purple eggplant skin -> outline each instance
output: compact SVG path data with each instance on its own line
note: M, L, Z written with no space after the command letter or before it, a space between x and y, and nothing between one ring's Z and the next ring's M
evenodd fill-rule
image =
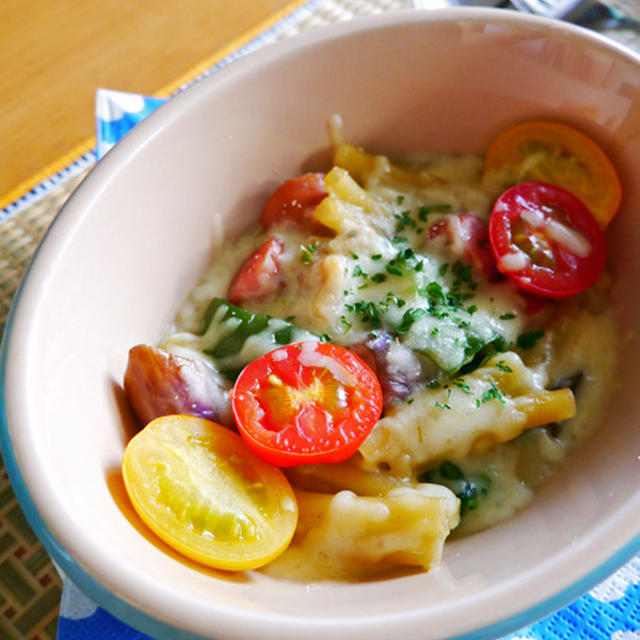
M424 372L420 360L412 354L411 350L395 341L389 333L380 332L374 337L370 338L361 344L350 347L362 360L372 368L380 383L383 393L383 404L386 411L411 395L418 384L424 380Z
M211 373L203 363L176 355L162 349L143 345L137 345L130 349L128 362L124 377L124 391L131 408L139 421L144 426L154 419L166 415L187 414L217 422L222 414L221 404L224 393L218 386Z

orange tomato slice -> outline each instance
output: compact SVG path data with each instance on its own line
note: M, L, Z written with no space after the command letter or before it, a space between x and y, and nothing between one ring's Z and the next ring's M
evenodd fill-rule
M257 568L271 561L287 547L294 533L298 515L297 505L291 487L282 472L253 453L236 433L211 421L187 415L160 417L150 423L130 441L125 451L122 468L125 487L135 510L144 522L163 540L180 553L207 566L228 570L247 570Z
M490 146L485 159L484 172L505 171L509 178L509 186L519 183L533 181L550 183L570 191L584 203L604 230L616 213L620 205L622 194L621 184L615 168L603 150L592 140L576 129L561 123L545 121L532 121L516 125L499 134Z

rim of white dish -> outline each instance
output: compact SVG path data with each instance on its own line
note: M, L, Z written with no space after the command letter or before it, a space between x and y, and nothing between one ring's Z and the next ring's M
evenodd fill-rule
M330 25L291 39L266 46L195 84L183 95L178 95L140 124L103 159L64 206L40 245L15 297L5 330L0 356L0 444L9 476L21 506L35 533L54 560L78 587L103 608L130 625L157 638L199 639L207 636L180 630L161 621L168 594L159 585L146 582L141 576L123 578L107 566L90 540L82 540L84 564L78 561L71 546L56 538L51 532L61 530L53 518L44 519L28 489L37 485L40 492L37 499L58 505L58 498L47 490L46 481L33 470L30 476L23 475L12 444L6 412L6 383L9 369L19 376L18 346L28 341L29 323L15 320L27 316L36 303L38 290L63 252L65 243L104 188L155 135L179 118L184 100L195 102L206 99L209 85L240 75L312 45L364 31L393 28L411 22L492 22L571 35L640 65L640 57L617 43L577 26L501 9L454 8L441 10L394 12ZM315 619L267 615L251 611L252 626L258 634L268 625L270 636L286 639L298 638L302 629L310 640L339 632L343 638L366 637L387 638L400 629L422 630L434 616L447 618L455 634L441 637L477 639L500 636L523 627L565 605L605 578L640 550L640 534L628 535L638 528L636 510L630 504L619 512L615 523L604 524L590 533L589 541L568 549L562 561L542 564L516 581L506 581L500 586L474 596L474 622L450 618L461 603L441 605L431 610L380 616L375 614L339 620L324 619L321 611ZM222 635L238 636L250 630L246 609L216 606L216 602L208 602L205 610L199 605L192 611L184 611L185 618L192 615L201 621L199 628L202 632L214 622ZM526 596L528 587L543 576L552 576L554 584L562 585L558 591L547 589L546 597L533 601ZM503 610L497 622L492 607L507 590L525 605ZM147 590L142 594L131 589L132 581ZM27 420L25 409L13 409Z

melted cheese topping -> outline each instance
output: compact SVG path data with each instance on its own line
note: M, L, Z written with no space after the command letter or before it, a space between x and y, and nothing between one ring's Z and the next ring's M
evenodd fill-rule
M560 222L547 217L539 211L530 209L524 209L521 214L521 218L524 220L536 230L544 231L547 236L568 251L579 257L584 258L588 257L591 252L591 246L588 240L578 231L567 226Z
M518 250L501 256L498 262L498 268L502 273L509 272L519 272L526 268L530 263L528 256L522 251Z

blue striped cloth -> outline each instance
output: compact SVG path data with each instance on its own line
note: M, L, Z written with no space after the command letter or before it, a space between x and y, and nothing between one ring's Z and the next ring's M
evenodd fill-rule
M104 89L97 89L95 110L96 122L97 156L99 160L129 131L139 122L164 103L166 99Z

